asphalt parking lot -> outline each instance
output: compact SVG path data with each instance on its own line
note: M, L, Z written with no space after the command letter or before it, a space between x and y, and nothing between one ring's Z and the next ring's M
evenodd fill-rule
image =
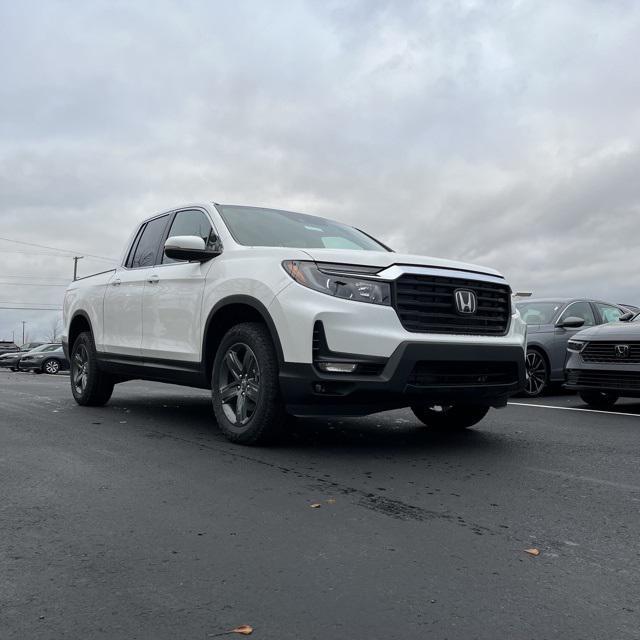
M502 638L640 638L640 403L621 401L613 413L572 410L585 406L573 395L551 396L492 412L477 428L448 437L428 432L405 410L359 419L299 422L288 442L271 449L248 449L229 444L215 429L206 392L137 381L118 386L111 403L100 409L81 408L71 400L67 376L0 373L0 560L0 637L4 639L104 638L205 639L247 623L254 628L252 637L285 639ZM532 547L541 550L537 558L524 552Z

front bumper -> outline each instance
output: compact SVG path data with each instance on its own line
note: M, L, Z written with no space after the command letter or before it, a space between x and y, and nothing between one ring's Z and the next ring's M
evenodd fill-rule
M379 375L326 374L319 372L313 364L283 362L280 372L280 385L288 410L295 415L365 415L379 411L419 404L474 404L498 407L506 404L508 398L524 388L525 378L524 346L496 344L491 345L412 342L402 342L388 359ZM504 371L501 375L492 372Z
M37 362L29 361L25 362L21 360L17 366L18 370L23 371L27 371L41 368L43 362Z
M619 363L613 365L609 363L605 364L591 363L585 363L579 353L571 351L565 367L565 387L570 390L580 391L585 390L607 391L625 397L640 397L640 365Z

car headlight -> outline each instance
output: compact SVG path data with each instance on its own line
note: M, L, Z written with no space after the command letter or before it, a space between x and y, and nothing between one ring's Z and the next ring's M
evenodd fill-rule
M309 261L287 260L282 263L283 268L295 281L304 286L335 297L368 303L390 306L391 302L391 288L388 282L375 281L353 275L343 275L334 271L335 267L330 271L324 271L314 262Z
M583 350L587 343L586 341L574 340L569 340L567 344L567 350L570 351L579 353Z

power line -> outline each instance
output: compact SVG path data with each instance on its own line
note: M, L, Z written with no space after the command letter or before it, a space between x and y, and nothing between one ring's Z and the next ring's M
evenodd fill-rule
M0 286L24 286L47 287L67 287L67 284L44 283L22 282L0 282Z
M4 250L3 248L2 253L5 254L19 254L33 256L46 256L65 259L68 259L70 256L66 254L63 254L48 252L37 251L39 252L23 250L25 251L17 250Z
M45 245L11 239L3 237L0 237L0 241L1 240L18 244L52 250L64 253L72 254L76 254L79 252ZM93 258L103 260L114 263L118 263L116 259L85 253L85 255Z
M62 311L61 307L57 308L45 307L47 308L41 307L22 307L4 306L0 306L0 310L9 310L32 311Z
M59 303L39 303L24 301L26 302L18 301L0 301L0 305L7 305L11 304L20 305L25 305L48 306L55 306L57 307Z
M27 275L12 275L2 274L0 277L6 279L40 279L42 278L50 280L55 280L68 282L68 280L63 277L33 275L35 276Z

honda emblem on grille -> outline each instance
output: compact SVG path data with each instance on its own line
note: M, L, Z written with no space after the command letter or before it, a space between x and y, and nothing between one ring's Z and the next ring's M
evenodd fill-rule
M619 344L615 346L615 352L616 358L628 358L630 355L630 350L629 345L625 344Z
M457 311L462 314L474 314L477 309L477 298L475 292L468 290L458 289L454 291L454 295Z

